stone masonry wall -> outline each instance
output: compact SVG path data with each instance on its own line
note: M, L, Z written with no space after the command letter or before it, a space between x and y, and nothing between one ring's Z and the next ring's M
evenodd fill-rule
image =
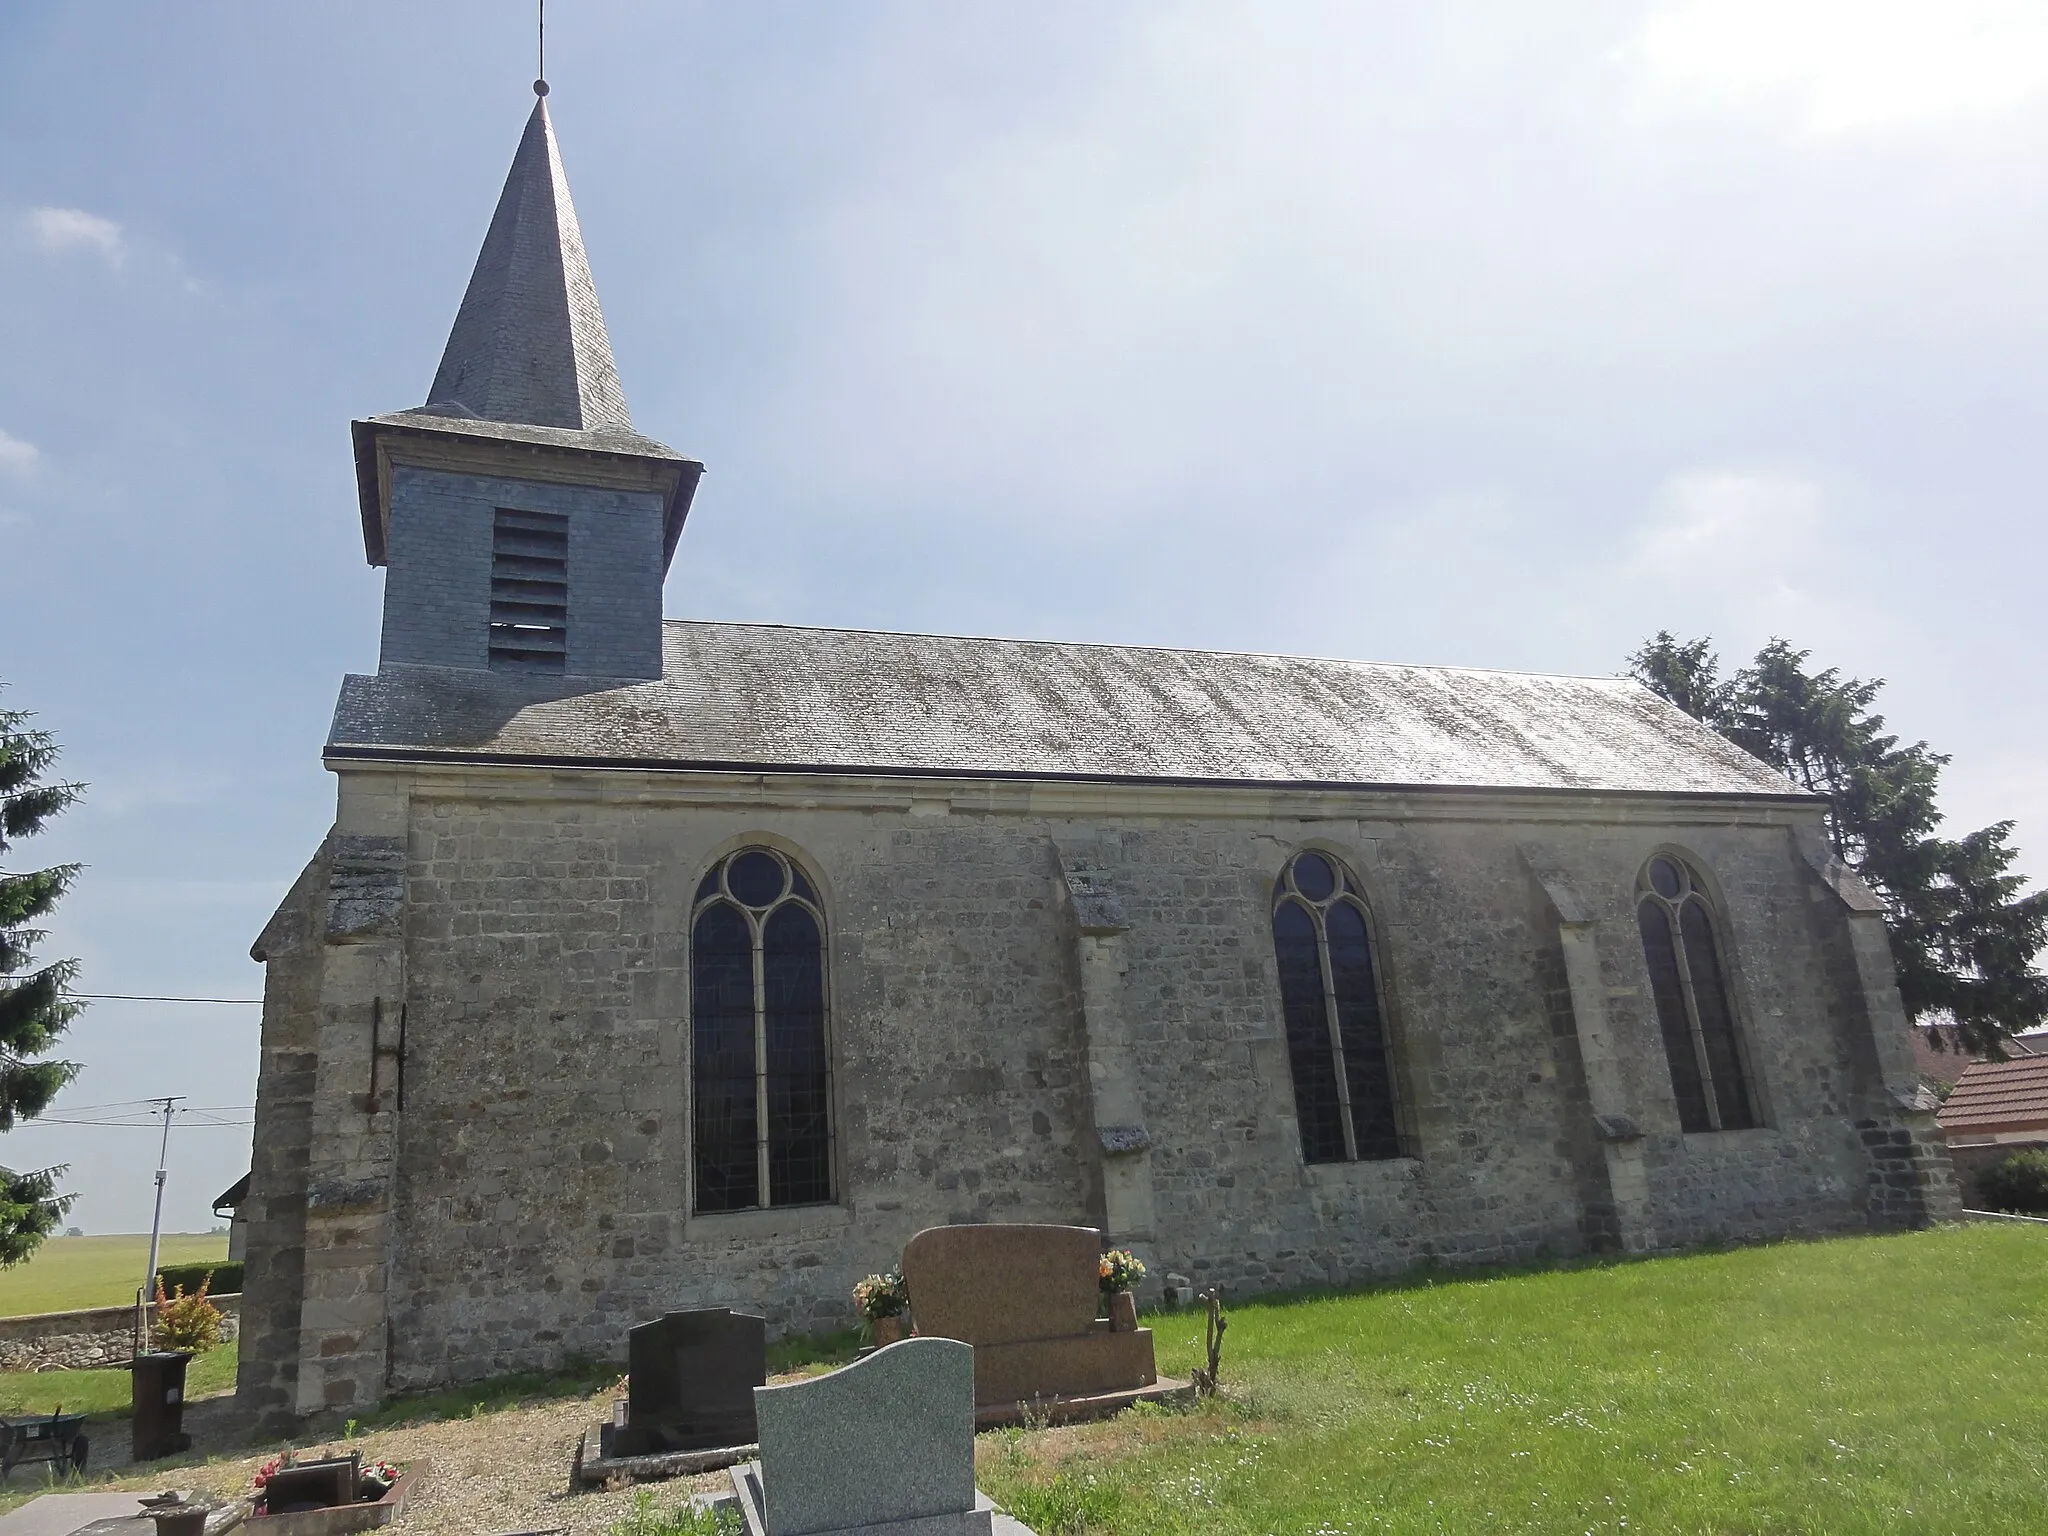
M311 1137L311 1111L317 1062L315 1041L324 952L324 918L332 861L325 842L282 902L251 952L266 968L250 1191L239 1213L247 1222L242 1333L237 1375L237 1402L265 1432L288 1433L297 1424L297 1365L305 1270L306 1189Z
M123 1306L0 1318L0 1371L29 1371L76 1370L126 1366L135 1352L136 1308ZM222 1295L209 1298L222 1314L222 1343L233 1341L239 1335L240 1295Z
M1804 808L1613 797L1414 796L649 775L348 768L343 792L387 801L379 815L408 829L402 1002L409 1022L402 1112L395 1113L385 1269L357 1284L389 1287L385 1380L345 1386L361 1396L623 1353L626 1328L667 1308L723 1304L765 1312L776 1331L845 1326L850 1286L927 1224L988 1220L1138 1223L1109 1233L1155 1265L1242 1291L1347 1282L1432 1261L1463 1264L1897 1224L1924 1207L1875 1199L1919 1134L1892 1098L1845 943L1840 900L1797 850ZM734 847L779 846L812 874L827 910L839 1202L824 1207L695 1216L688 1169L688 910L703 871ZM1303 846L1321 847L1354 871L1372 909L1409 1155L1385 1163L1305 1166L1300 1156L1269 924L1272 880ZM1680 1132L1632 912L1636 873L1655 850L1681 852L1721 895L1733 991L1767 1127L1709 1136ZM1141 1181L1119 1125L1117 1198L1107 1205L1096 1105L1142 1115ZM1617 1150L1592 1126L1591 1074L1608 1117L1634 1139ZM1563 959L1559 900L1585 965ZM1075 890L1113 918L1076 917ZM1115 1050L1088 1034L1114 1018Z

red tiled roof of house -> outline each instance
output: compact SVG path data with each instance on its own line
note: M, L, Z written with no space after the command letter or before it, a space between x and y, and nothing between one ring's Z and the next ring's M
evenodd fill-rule
M1962 1074L1936 1117L1945 1131L1985 1131L2048 1128L2048 1056L2030 1056L1999 1063L1973 1061Z

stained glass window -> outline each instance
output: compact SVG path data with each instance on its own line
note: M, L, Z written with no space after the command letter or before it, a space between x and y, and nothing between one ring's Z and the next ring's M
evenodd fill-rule
M1669 1065L1682 1129L1688 1132L1750 1128L1761 1124L1748 1083L1711 903L1695 874L1676 858L1660 854L1648 862L1638 883L1637 916L1658 1020Z
M1390 1038L1385 1023L1367 915L1352 879L1325 854L1304 851L1284 870L1274 889L1273 929L1282 998L1283 1016L1304 1159L1311 1163L1384 1159L1402 1156Z
M830 1202L833 1197L830 1067L827 1043L824 926L811 883L782 853L767 849L746 849L725 859L701 883L692 925L692 1082L695 1209L706 1212Z

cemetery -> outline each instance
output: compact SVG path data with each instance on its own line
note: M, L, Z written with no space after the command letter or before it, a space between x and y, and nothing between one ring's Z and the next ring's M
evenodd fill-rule
M569 1484L576 1449L631 1391L610 1371L494 1382L393 1403L364 1421L317 1426L293 1444L298 1464L432 1465L391 1529L405 1536L500 1536L558 1530L581 1536L732 1536L751 1497L764 1531L825 1517L802 1497L822 1458L846 1452L848 1484L949 1488L953 1516L1049 1536L1185 1536L1213 1530L1765 1530L2034 1532L2048 1525L2038 1454L2048 1423L2036 1382L2048 1349L2048 1309L2037 1284L2048 1234L2030 1222L1984 1222L1895 1236L1781 1244L1636 1261L1429 1274L1362 1290L1234 1299L1216 1395L1141 1403L1105 1418L1060 1424L1044 1413L977 1432L972 1347L920 1333L868 1353L858 1332L768 1341L753 1440L739 1460L717 1469ZM37 1496L98 1500L96 1536L146 1536L134 1500L170 1487L209 1507L208 1522L253 1523L253 1480L283 1449L196 1413L193 1450L142 1468L122 1465L119 1425L92 1426L109 1453L83 1484L21 1467L6 1491L0 1536L67 1536L79 1526L19 1525ZM1201 1308L1147 1310L1160 1380L1188 1380L1207 1365ZM938 1426L900 1403L902 1360L929 1345L953 1357L944 1386L918 1386L921 1400L951 1392L955 1406ZM689 1348L748 1331L739 1324L668 1326L665 1339ZM655 1424L681 1424L684 1404L659 1395L648 1404ZM847 1505L846 1518L936 1517ZM856 1427L835 1442L834 1417Z

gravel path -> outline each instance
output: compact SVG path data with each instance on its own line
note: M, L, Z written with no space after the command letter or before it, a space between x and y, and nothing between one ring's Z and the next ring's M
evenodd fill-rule
M724 1472L615 1489L568 1493L569 1468L578 1437L598 1416L604 1395L561 1401L366 1433L351 1442L329 1441L324 1450L346 1453L349 1449L402 1464L430 1456L435 1468L393 1531L408 1536L502 1536L506 1533L566 1529L576 1536L600 1536L645 1493L662 1505L679 1503L689 1492L723 1490L730 1485ZM222 1498L247 1495L254 1472L275 1448L196 1463L182 1459L139 1474L126 1467L98 1487L148 1490L173 1486ZM95 1446L126 1449L127 1423L95 1425ZM208 1434L197 1404L186 1420L201 1445L221 1442ZM312 1443L299 1449L298 1459L312 1459L324 1447Z

